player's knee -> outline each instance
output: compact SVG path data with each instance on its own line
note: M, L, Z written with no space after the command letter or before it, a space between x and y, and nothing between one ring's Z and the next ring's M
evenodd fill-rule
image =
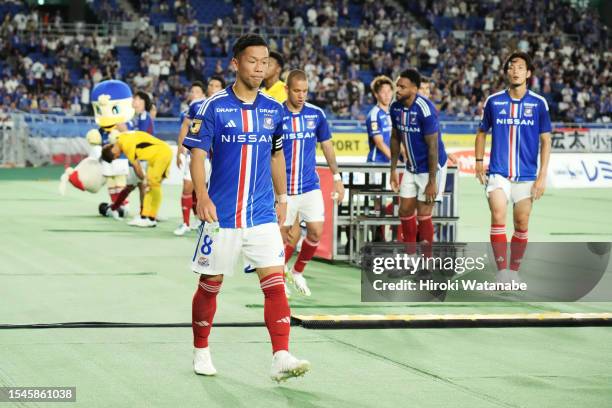
M529 218L527 217L515 217L514 222L514 226L515 230L519 230L523 231L528 229L528 224Z
M200 275L199 281L201 282L204 281L223 282L223 275L219 274L221 275Z
M319 242L321 238L322 232L322 230L316 229L307 232L307 239L312 242Z
M505 223L506 216L506 212L505 209L499 208L492 208L491 211L492 221L497 224L501 223Z

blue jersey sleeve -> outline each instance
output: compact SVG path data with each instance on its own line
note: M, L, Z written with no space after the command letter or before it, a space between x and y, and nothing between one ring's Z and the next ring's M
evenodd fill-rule
M316 131L317 141L319 142L323 142L331 139L331 133L329 127L328 122L324 114L320 113L322 114L319 114L319 122Z
M427 115L423 113L422 122L422 132L424 136L436 133L437 134L439 130L439 126L437 118L434 114L430 113Z
M201 106L202 105L194 103L189 106L186 117L191 120L193 120L197 114L198 111Z
M488 132L491 127L492 121L491 112L491 108L490 108L492 104L487 100L483 109L483 112L481 120L479 125L479 129L485 132Z
M373 138L374 136L381 135L381 125L379 121L379 116L370 114L366 120L366 125L368 136L368 138Z
M209 104L207 104L201 113L196 114L191 124L189 131L183 143L184 146L189 149L195 148L199 148L207 152L208 152L211 146L215 130L216 121L215 118L215 109Z
M539 103L539 134L551 132L552 128L548 106L546 102Z

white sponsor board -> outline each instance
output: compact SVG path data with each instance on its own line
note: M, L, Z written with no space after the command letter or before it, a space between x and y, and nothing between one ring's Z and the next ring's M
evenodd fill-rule
M612 188L612 154L606 153L593 153L589 154L581 153L552 153L549 166L548 177L548 185L553 188Z

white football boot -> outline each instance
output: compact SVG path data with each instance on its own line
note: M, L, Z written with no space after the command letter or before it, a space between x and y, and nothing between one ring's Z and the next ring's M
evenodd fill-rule
M147 218L136 217L128 223L128 225L133 226L144 228L157 227L157 221L153 220L149 220L151 219Z
M288 351L282 350L275 352L272 359L271 375L271 379L278 382L285 381L290 378L302 376L310 370L310 363L306 360L300 360L290 354Z
M209 346L205 348L194 348L193 359L193 368L195 373L200 375L211 376L216 374L217 372L212 362Z
M309 288L308 287L307 282L305 278L302 273L300 273L293 271L292 274L292 279L295 287L299 292L305 296L311 296L311 292Z
M192 230L187 224L183 223L178 228L173 231L174 235L178 236L182 236L186 234Z

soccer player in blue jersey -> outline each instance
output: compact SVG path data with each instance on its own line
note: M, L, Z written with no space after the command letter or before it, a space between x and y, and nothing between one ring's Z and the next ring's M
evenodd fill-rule
M155 135L155 130L153 118L150 112L153 107L153 104L150 96L145 91L139 91L135 93L133 100L133 105L135 113L132 123L134 129L146 132L152 135Z
M372 82L370 86L371 90L377 101L377 103L370 111L367 116L366 125L368 136L369 151L366 162L389 163L391 157L390 144L392 124L389 112L389 107L393 98L393 84L390 78L383 76L377 76Z
M283 235L285 239L285 263L289 260L295 248L295 243L288 240L287 236L291 228L298 219L306 221L307 234L292 270L291 276L297 290L308 297L311 293L303 274L305 266L315 254L322 234L325 215L323 198L316 169L316 146L319 142L334 179L335 199L342 201L344 194L344 188L337 164L333 146L331 140L331 134L325 114L321 108L307 102L308 88L307 76L303 70L294 70L289 73L286 83L288 98L284 104L283 131L283 146L286 163L286 171L288 196L287 215L283 229Z
M189 130L191 123L199 109L204 102L206 98L225 88L225 82L223 78L218 76L210 77L205 92L205 85L200 81L196 81L191 84L189 98L190 100L188 109L180 114L181 126L178 137L177 146L177 165L182 172L183 178L183 189L181 199L181 205L183 222L174 232L175 235L182 236L191 230L190 219L192 209L195 213L195 205L197 201L194 193L190 170L189 171L191 157L188 150L183 147L183 141ZM207 166L207 170L210 170L210 164L207 158L205 163Z
M184 144L191 152L192 158L190 168L197 199L197 215L203 221L192 261L192 270L200 275L198 288L193 298L192 323L194 338L194 370L197 374L212 375L216 373L209 351L208 340L216 308L216 297L225 275L232 275L242 258L248 265L243 271L257 273L264 296L264 318L271 339L273 352L271 378L278 381L302 375L309 370L310 362L296 358L288 352L291 316L288 302L285 294L283 273L284 259L283 243L279 225L284 222L287 208L287 191L285 161L283 153L283 106L275 100L259 91L267 69L269 51L266 42L261 36L252 33L241 36L233 46L232 64L236 71L236 80L233 85L215 94L204 103L194 118ZM207 190L204 160L211 148L214 152L211 174Z
M418 94L422 76L414 69L407 69L401 73L396 84L396 101L391 105L390 112L393 126L391 142L391 185L394 191L399 191L400 199L399 215L401 222L404 241L412 244L416 242L417 232L424 245L425 255L430 256L434 233L432 214L434 203L441 198L445 186L447 157L442 139L435 106L426 98ZM396 169L401 143L406 147L406 168L400 185ZM408 254L416 252L416 245L408 245Z
M533 66L530 56L523 52L514 52L505 60L504 69L509 87L505 90L490 95L485 102L482 119L475 140L476 176L481 183L485 184L491 215L490 238L498 270L497 277L499 281L510 281L519 280L518 272L528 239L528 223L534 200L540 199L544 192L551 148L551 124L548 105L546 99L527 88L527 81L533 73ZM511 242L510 265L507 260L506 213L509 200L513 203L514 231ZM489 166L486 172L484 164L486 134L491 129L492 141Z

